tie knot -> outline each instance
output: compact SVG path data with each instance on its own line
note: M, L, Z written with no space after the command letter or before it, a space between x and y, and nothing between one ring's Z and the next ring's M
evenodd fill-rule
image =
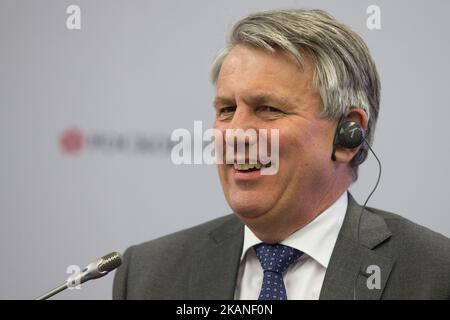
M282 274L283 272L303 254L303 252L291 247L280 244L276 244L272 245L270 244L262 243L253 247L264 271L271 271Z

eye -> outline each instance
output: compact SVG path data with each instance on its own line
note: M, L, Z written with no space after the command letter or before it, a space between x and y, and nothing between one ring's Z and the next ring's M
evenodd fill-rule
M225 120L230 119L232 118L235 111L236 111L236 107L234 106L224 106L226 107L221 107L217 109L217 113L216 115L217 119L221 120Z
M232 113L236 110L236 107L234 106L225 106L227 107L223 107L219 109L219 114L223 114Z
M268 106L261 106L259 109L260 112L271 113L281 113L281 110L278 109L274 107Z

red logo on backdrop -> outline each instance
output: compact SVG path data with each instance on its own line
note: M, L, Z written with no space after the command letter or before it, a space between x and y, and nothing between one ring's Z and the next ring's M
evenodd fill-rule
M65 130L62 134L60 138L60 147L63 152L70 154L76 154L80 152L83 148L84 144L84 140L82 132L79 129L75 128L70 128Z

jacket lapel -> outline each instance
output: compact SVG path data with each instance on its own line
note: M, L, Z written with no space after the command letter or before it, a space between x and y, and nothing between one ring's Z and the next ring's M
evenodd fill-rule
M188 289L190 299L206 300L210 299L217 300L233 300L235 287L243 244L244 234L244 224L236 217L232 216L227 222L218 228L211 231L208 235L207 244L201 245L192 258L189 287Z
M390 249L385 244L389 242L391 233L382 217L374 214L358 205L349 193L347 212L330 260L320 294L320 299L380 299L395 261ZM229 300L234 299L234 291L239 268L244 236L244 224L236 217L231 215L229 220L209 233L206 243L200 245L196 253L192 257L188 292L190 299L208 300L206 299ZM379 284L373 279L379 275ZM374 284L375 288L370 288L367 283ZM359 216L361 220L358 233Z
M321 292L320 299L380 299L395 260L390 253L389 247L384 245L390 237L391 233L382 217L374 214L358 205L349 193L348 209L327 269ZM359 219L361 219L359 227Z

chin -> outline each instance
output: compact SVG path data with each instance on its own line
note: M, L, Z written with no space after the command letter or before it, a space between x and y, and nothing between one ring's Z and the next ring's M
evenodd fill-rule
M252 219L257 218L262 216L269 211L268 206L264 205L261 201L257 201L254 199L230 199L229 204L235 214L244 219Z
M273 187L278 183L271 181L267 181L271 176L265 177L263 181L251 182L246 183L241 181L237 183L228 176L224 174L221 178L222 187L228 204L235 214L244 220L248 219L248 220L262 217L273 209L279 201L279 200L282 195L281 189Z

